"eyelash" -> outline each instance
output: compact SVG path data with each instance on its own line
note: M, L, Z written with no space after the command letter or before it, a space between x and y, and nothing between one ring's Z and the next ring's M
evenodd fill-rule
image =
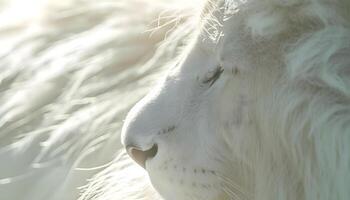
M219 66L214 70L216 71L213 71L211 76L207 77L206 76L202 82L204 84L209 84L211 86L219 79L221 75L224 70L221 66ZM211 73L210 71L209 73Z

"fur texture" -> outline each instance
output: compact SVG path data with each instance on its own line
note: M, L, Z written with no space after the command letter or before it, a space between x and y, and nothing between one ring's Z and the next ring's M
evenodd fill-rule
M348 200L350 196L350 46L350 3L346 0L252 0L200 1L193 4L135 0L119 1L44 1L25 6L30 12L19 11L22 15L11 15L27 1L19 1L10 8L3 4L1 36L1 54L0 159L0 200L45 200L49 199L112 200L130 199L143 200L224 200L228 199L285 200ZM159 148L155 157L147 161L146 173L126 156L119 140L121 123L132 104L142 97L149 90L149 94L132 108L125 120L122 139L124 144L133 143L144 149L155 143ZM86 184L86 178L92 178L79 195L77 187ZM159 75L163 77L154 88L149 89ZM223 70L219 77L214 79L217 70ZM147 179L147 172L155 188L156 192ZM166 75L162 72L170 67Z
M350 169L350 77L350 52L349 5L348 1L307 0L293 1L265 0L231 1L209 1L202 12L202 29L177 66L170 70L168 76L130 111L123 127L122 139L125 146L131 146L146 151L156 144L158 148L157 154L146 161L146 169L154 186L166 200L184 199L213 200L235 199L284 200L303 199L308 200L349 199Z
M155 193L148 181L145 172L135 165L124 153L120 140L120 130L122 121L130 107L146 93L156 78L162 75L167 63L176 57L178 49L184 45L184 39L190 33L193 20L189 20L193 12L193 5L169 1L118 0L114 1L76 0L57 1L53 0L12 0L1 1L0 40L0 166L0 200L69 200L78 199L88 181L96 174L96 179L90 182L95 186L86 186L91 191L86 193L80 198L111 199L155 199ZM148 190L147 195L139 193L140 187L144 191ZM161 46L165 40L170 42ZM178 34L170 35L176 30ZM108 178L113 173L113 179Z

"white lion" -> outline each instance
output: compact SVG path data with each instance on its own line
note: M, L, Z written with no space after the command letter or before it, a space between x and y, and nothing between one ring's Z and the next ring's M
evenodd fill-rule
M222 200L226 199L291 200L299 199L316 200L346 200L350 198L350 28L350 3L346 0L329 1L325 0L227 0L225 1L210 1L206 4L202 13L203 21L202 29L185 54L169 72L165 79L133 108L127 116L123 129L122 141L131 157L146 169L155 188L167 200Z
M137 0L67 0L63 1L49 0L14 0L17 11L1 12L0 29L0 68L0 200L140 200L229 200L233 199L264 200L348 200L350 196L350 6L349 0L201 0L197 1ZM158 75L171 65L170 71L129 113L123 126L122 141L128 153L144 170L129 160L119 141L119 132L124 114L148 89ZM86 178L91 178L79 197L77 187L86 184ZM148 174L152 183L148 183Z

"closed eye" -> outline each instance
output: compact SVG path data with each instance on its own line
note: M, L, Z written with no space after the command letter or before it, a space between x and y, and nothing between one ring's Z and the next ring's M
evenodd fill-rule
M203 84L209 84L209 86L212 86L219 78L224 70L221 66L219 66L213 71L211 71L207 73L205 78L202 81Z

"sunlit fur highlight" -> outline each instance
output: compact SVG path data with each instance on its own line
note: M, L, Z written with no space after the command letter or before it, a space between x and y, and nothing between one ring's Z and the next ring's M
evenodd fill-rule
M4 199L31 200L76 199L79 195L77 187L87 184L82 190L80 199L111 200L133 199L140 200L153 200L161 198L150 185L144 172L130 161L123 151L119 141L119 133L126 111L149 90L155 79L168 67L172 65L179 49L189 43L183 38L191 38L193 31L201 28L193 24L197 19L189 18L186 9L170 10L170 16L164 13L169 8L165 4L139 0L113 2L86 1L83 5L74 1L63 4L47 1L42 5L35 7L35 11L20 19L3 16L7 24L1 27L1 39L0 118L0 193ZM350 199L350 169L350 60L350 3L346 0L281 0L239 1L231 0L249 14L244 22L245 32L256 43L267 41L278 43L279 78L267 99L262 99L254 117L259 119L256 132L248 137L225 135L226 141L231 146L232 158L244 157L251 162L242 164L243 181L221 177L228 186L227 192L234 198L269 200L273 199L286 200L302 199L309 200ZM206 34L213 40L219 40L222 35L211 32L219 31L221 25L220 18L205 14L212 23ZM152 11L129 15L135 7L149 7ZM244 188L238 185L240 181L253 183ZM210 14L217 4L213 0L208 9ZM181 21L177 13L185 13ZM92 178L88 185L85 178ZM167 43L159 47L164 39ZM126 16L123 22L117 21Z
M251 125L241 131L234 128L224 130L222 134L231 151L219 156L229 158L227 167L232 166L231 173L218 174L224 184L223 192L233 199L306 199L310 200L323 199L348 199L350 195L347 189L349 184L350 158L349 148L350 130L349 95L350 88L349 53L350 42L349 31L349 12L350 6L347 1L307 0L284 1L280 0L246 1L224 1L210 1L205 7L202 16L204 23L197 41L199 47L194 46L190 55L199 55L208 38L219 47L222 43L224 54L227 46L231 45L233 61L230 66L226 62L223 67L234 74L245 73L247 88L231 87L237 90L246 90L247 98L253 101L251 110L245 114L250 120ZM162 92L170 96L175 95L162 90L151 97L150 102L141 102L128 120L126 131L150 121L141 118L143 113L147 116L153 116L152 109L156 109L158 102L167 105ZM180 67L193 69L185 63L195 64L200 63L188 57ZM218 134L203 131L198 139L206 143L207 134ZM209 47L211 52L224 62L226 58L216 54L217 48ZM233 8L233 14L225 16L228 2ZM198 128L187 127L189 134L195 134ZM191 101L191 105L200 110L200 102ZM164 88L171 88L171 81L164 83ZM230 104L223 104L224 109L231 110ZM163 189L164 195L170 197L169 190ZM230 32L225 33L225 28L235 27ZM201 119L194 118L194 122L201 122ZM221 108L219 100L215 108ZM199 145L198 149L209 150ZM196 191L187 196L196 196ZM215 155L215 149L209 149ZM161 178L157 177L158 186ZM225 89L224 94L231 92ZM223 116L223 120L231 121ZM126 133L133 134L132 130ZM181 82L181 77L176 81ZM187 109L193 108L187 105ZM220 110L216 114L220 116ZM177 118L182 116L178 113ZM168 152L173 155L177 153Z
M197 12L189 3L139 0L97 1L58 1L54 0L34 1L18 0L16 1L3 1L0 5L3 9L0 16L0 42L1 46L0 55L0 115L0 199L33 200L69 200L78 199L83 190L87 192L80 199L156 199L156 194L150 185L143 170L126 157L120 142L120 128L126 113L134 103L143 96L167 67L172 65L173 60L187 43L185 39L192 35L194 20L188 20ZM91 182L94 186L82 187L95 175ZM139 188L150 191L146 194L139 194Z

